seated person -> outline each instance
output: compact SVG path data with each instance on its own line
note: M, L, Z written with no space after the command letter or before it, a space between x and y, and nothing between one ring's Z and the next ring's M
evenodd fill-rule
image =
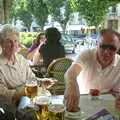
M8 24L5 25L4 24L0 32L0 46L1 50L0 59L0 95L3 96L7 97L7 98L9 102L8 104L11 103L15 103L19 100L21 96L25 95L24 90L24 86L26 81L35 78L35 76L31 70L28 64L26 59L19 54L17 54L17 53L19 46L19 34L15 28Z
M65 99L68 112L69 111L74 111L74 112L79 110L78 103L79 105L80 92L82 93L86 92L85 93L91 89L96 89L96 88L100 90L100 92L110 92L118 89L119 87L120 89L120 57L117 53L120 47L120 40L117 35L113 30L105 29L104 29L100 31L98 39L97 49L92 49L86 50L81 52L75 62L73 63L65 74L66 87L65 94ZM116 101L116 103L120 105L120 101Z
M37 50L44 44L45 44L46 38L45 39L45 34L44 33L40 33L37 37L37 39L32 41L32 46L29 48L27 58L28 60L33 61L33 57Z
M42 45L39 50L40 57L43 59L43 63L45 66L47 68L51 62L55 59L65 57L65 51L64 46L60 43L61 35L59 31L55 28L48 28L45 32L46 39L47 39L45 44ZM37 60L36 61L37 63Z

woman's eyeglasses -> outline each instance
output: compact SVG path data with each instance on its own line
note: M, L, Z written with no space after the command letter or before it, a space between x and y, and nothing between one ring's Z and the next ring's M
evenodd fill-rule
M117 49L114 45L108 44L101 44L99 47L104 50L108 49L115 52Z

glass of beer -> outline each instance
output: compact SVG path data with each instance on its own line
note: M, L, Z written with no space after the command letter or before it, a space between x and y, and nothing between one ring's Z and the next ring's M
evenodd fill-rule
M36 102L35 103L38 107L39 108L37 112L36 110L36 117L40 120L48 120L48 109L49 101L49 97L47 96L40 96L36 98Z
M63 104L51 104L51 106L50 104L48 108L49 112L49 120L64 120L64 118L65 108Z
M49 120L64 120L65 107L63 103L63 101L64 97L60 95L56 96L55 94L55 96L51 96L51 103L48 107L49 113Z
M31 102L32 102L34 97L37 96L38 86L37 85L37 81L36 80L32 80L30 81L26 81L25 88L25 92L26 96L30 97L31 98Z

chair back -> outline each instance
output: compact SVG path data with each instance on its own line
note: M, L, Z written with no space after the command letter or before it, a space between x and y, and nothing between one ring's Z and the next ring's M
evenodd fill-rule
M53 60L49 66L48 67L46 77L56 78L54 79L59 80L54 84L56 85L54 85L50 88L50 92L52 93L59 94L64 94L65 86L64 79L64 75L67 70L70 66L72 64L73 60L68 58L60 58Z

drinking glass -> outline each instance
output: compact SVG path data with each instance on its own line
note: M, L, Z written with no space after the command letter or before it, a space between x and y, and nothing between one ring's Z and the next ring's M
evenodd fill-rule
M98 89L90 89L90 94L91 100L99 100L100 92Z
M33 102L33 97L34 99L36 95L37 96L38 89L37 82L36 80L28 80L30 81L26 81L25 87L24 91L25 90L26 97L27 95L30 99L31 97L31 102Z
M63 96L52 96L51 98L51 102L49 103L52 103L48 106L49 114L49 120L64 120L65 108L64 104L63 103Z
M39 96L36 98L35 105L39 106L38 107L38 109L36 112L35 110L36 116L38 119L39 120L48 120L48 116L49 112L48 111L48 107L50 99L48 96Z

